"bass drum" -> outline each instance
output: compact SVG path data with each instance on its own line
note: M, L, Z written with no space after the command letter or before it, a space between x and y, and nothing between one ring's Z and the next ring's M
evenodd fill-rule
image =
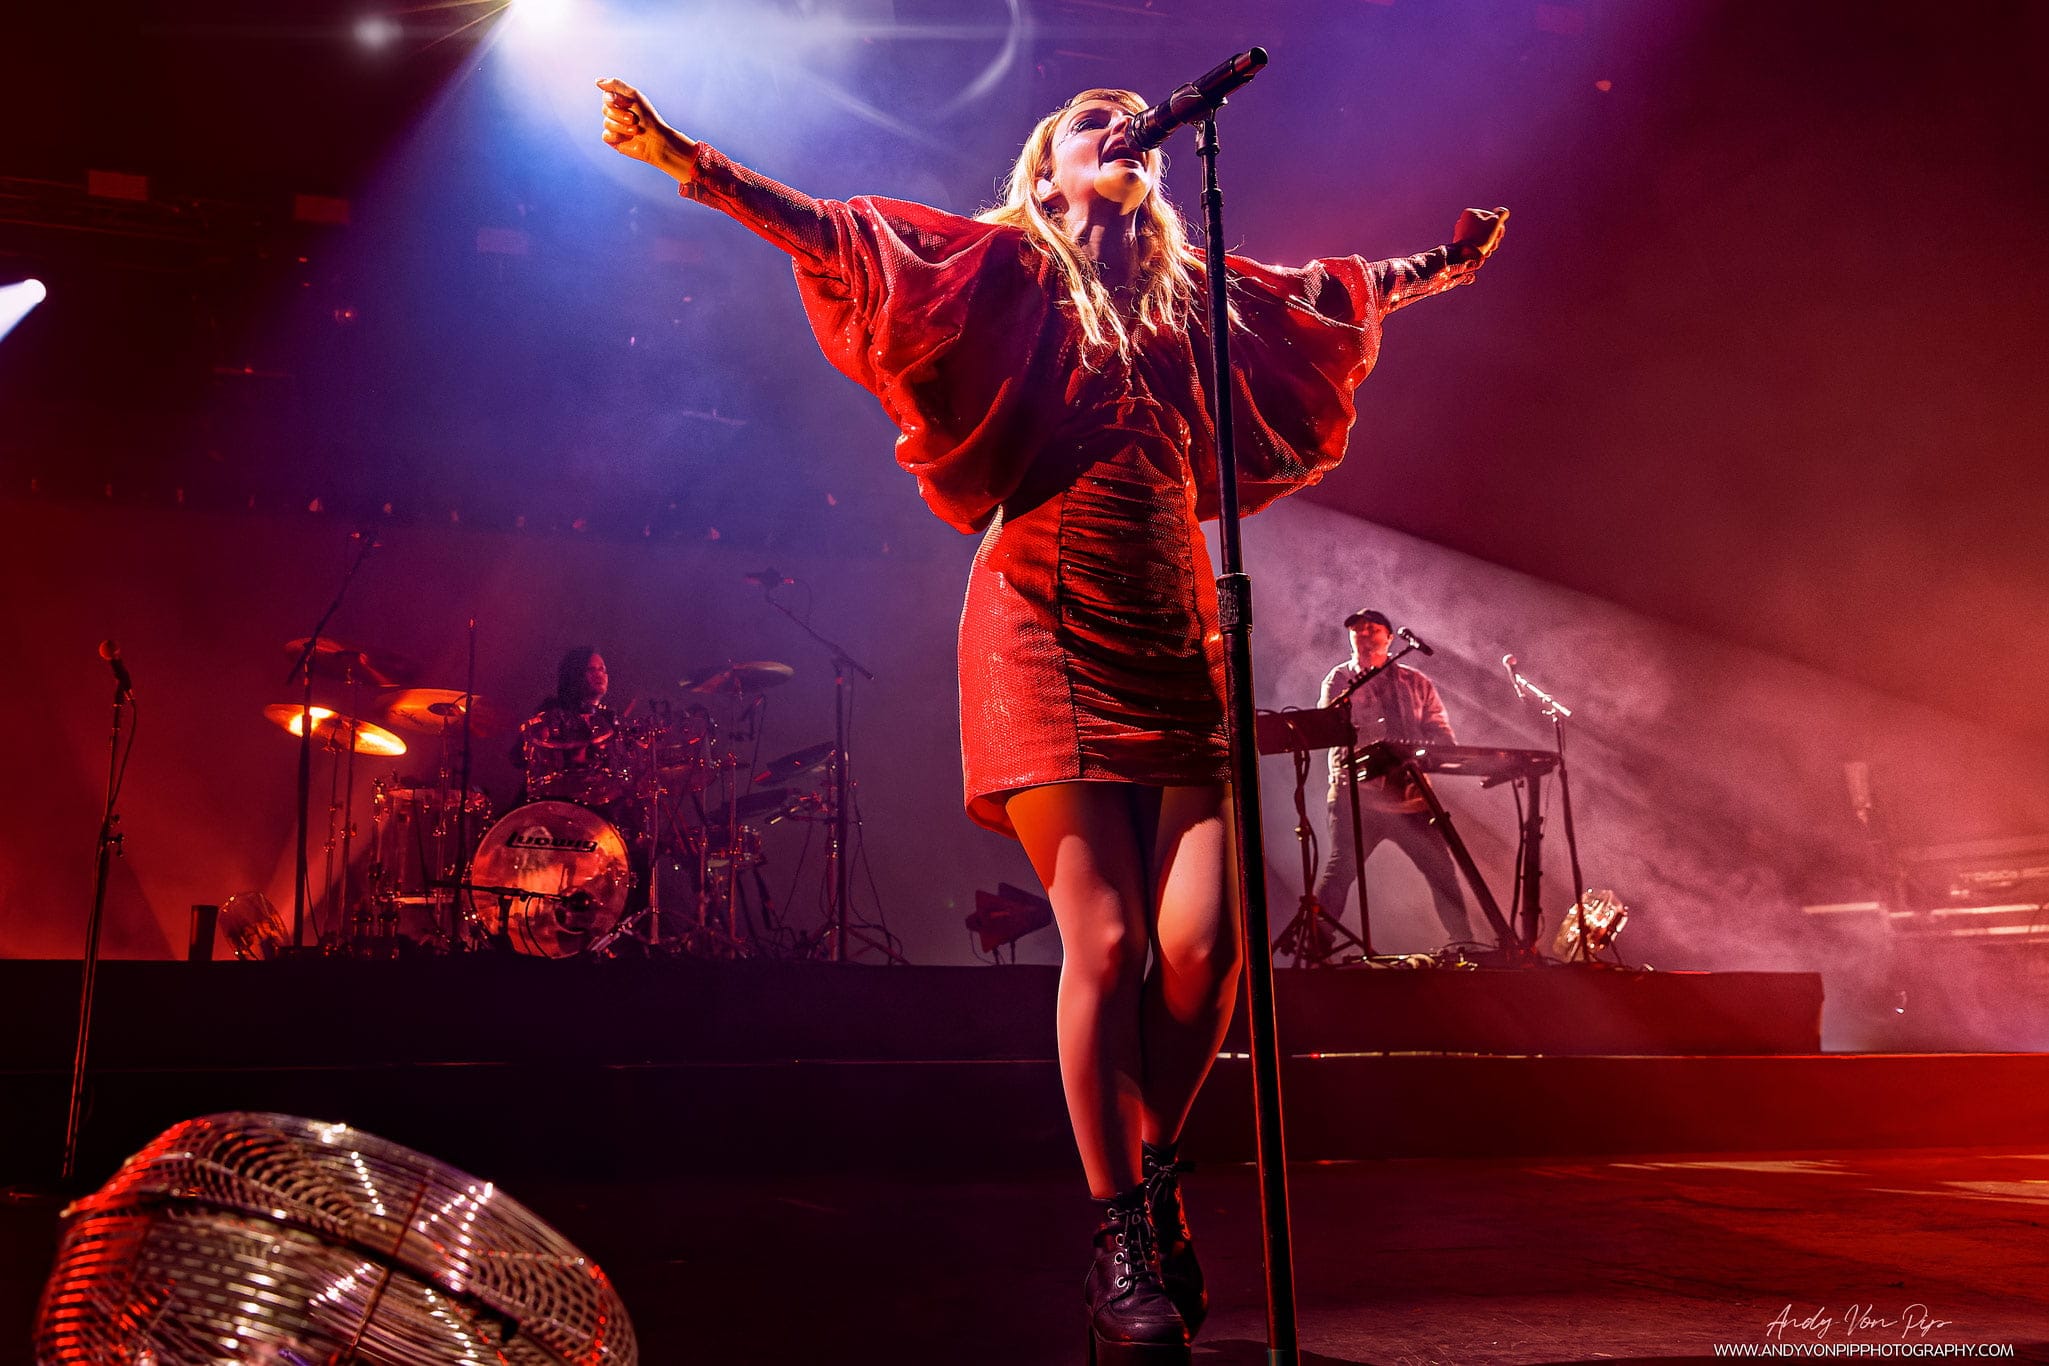
M500 931L502 897L510 900L509 940L518 953L551 958L575 957L619 923L633 883L626 840L615 826L588 808L563 801L540 801L517 807L498 820L485 835L474 860L470 880L473 886L507 889L497 893L474 890L470 893L475 919L493 936Z

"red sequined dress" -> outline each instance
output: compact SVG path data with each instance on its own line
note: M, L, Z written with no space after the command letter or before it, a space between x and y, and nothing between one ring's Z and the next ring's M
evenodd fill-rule
M1018 230L891 199L816 200L764 178L700 143L684 196L724 211L791 255L807 314L821 348L836 367L874 394L900 430L895 455L930 508L951 526L983 536L969 579L959 634L960 721L967 813L986 828L1013 835L1003 804L1017 790L1060 781L1109 780L1164 786L1221 782L1226 775L1223 665L1212 567L1197 523L1216 514L1213 436L1205 394L1211 360L1205 326L1143 338L1128 359L1090 346L1065 303L1054 264ZM1331 258L1294 270L1228 257L1232 305L1244 329L1231 337L1241 506L1249 514L1319 479L1341 459L1354 418L1352 393L1374 364L1384 314L1473 277L1438 250L1390 261Z

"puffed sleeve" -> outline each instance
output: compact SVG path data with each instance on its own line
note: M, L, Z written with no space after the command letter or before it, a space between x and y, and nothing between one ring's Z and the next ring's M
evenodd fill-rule
M685 196L724 211L791 255L807 316L820 347L834 366L875 395L900 431L895 454L934 513L964 533L981 529L1019 482L1056 416L1029 396L1058 382L1062 333L1038 273L1046 267L1014 228L981 223L923 206L869 196L842 202L813 199L746 170L700 142L693 177L681 187Z
M1298 268L1268 266L1236 255L1226 259L1233 318L1231 357L1241 512L1255 513L1288 494L1317 482L1344 457L1356 415L1353 394L1378 360L1383 318L1406 304L1472 279L1477 268L1451 263L1444 247L1415 256L1375 262L1356 256L1320 259ZM1212 430L1205 414L1197 428L1202 436L1193 465L1198 488L1198 516L1217 516ZM1206 329L1198 329L1196 362L1205 386L1212 370Z

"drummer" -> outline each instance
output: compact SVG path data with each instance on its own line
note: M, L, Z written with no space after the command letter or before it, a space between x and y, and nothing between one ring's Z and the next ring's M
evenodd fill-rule
M614 767L619 722L604 700L609 681L604 657L592 646L578 646L566 652L558 664L556 690L521 727L521 738L513 762L525 769L528 800L573 794L580 787L580 775L595 775Z

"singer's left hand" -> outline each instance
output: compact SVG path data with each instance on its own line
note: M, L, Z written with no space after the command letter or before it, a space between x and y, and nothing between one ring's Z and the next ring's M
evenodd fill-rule
M1484 262L1500 245L1510 211L1505 207L1498 207L1491 210L1467 208L1459 217L1452 239L1453 246L1466 248L1478 253L1477 261Z

